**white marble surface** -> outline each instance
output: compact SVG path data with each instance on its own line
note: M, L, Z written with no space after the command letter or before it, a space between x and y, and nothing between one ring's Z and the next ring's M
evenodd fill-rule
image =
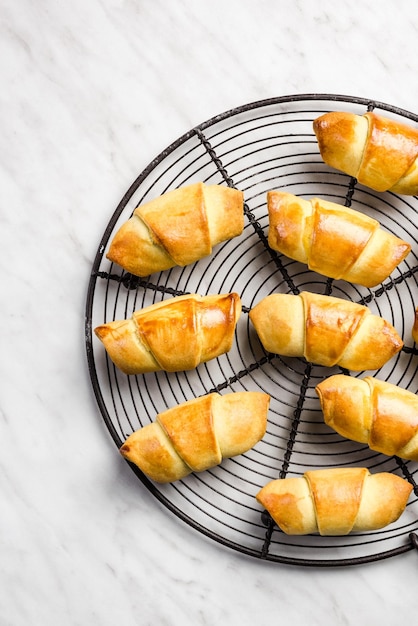
M412 623L416 599L417 552L363 567L329 570L282 566L244 557L203 538L164 511L121 460L101 420L90 386L85 357L83 316L88 278L98 241L115 206L134 178L162 149L193 126L218 113L247 102L292 93L336 93L372 98L417 112L416 47L418 28L413 0L385 0L381 3L286 0L173 0L74 0L68 4L60 0L0 0L1 121L0 125L1 273L0 512L0 625L5 626L62 626L266 624L275 623L347 625Z

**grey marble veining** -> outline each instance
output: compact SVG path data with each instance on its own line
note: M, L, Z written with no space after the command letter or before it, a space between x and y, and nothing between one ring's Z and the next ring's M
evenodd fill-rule
M417 553L362 567L327 570L274 565L244 557L202 537L172 516L143 488L120 457L101 420L89 383L84 344L84 305L90 270L100 237L116 205L135 177L160 151L196 124L232 107L269 97L294 93L335 93L370 97L417 112L416 51L417 23L408 16L414 9L413 2L386 0L382 3L274 0L214 2L121 0L62 3L49 0L11 2L0 0L0 74L1 78L0 167L1 306L0 415L0 623L4 626L111 626L253 624L289 623L332 626L409 623L415 606Z

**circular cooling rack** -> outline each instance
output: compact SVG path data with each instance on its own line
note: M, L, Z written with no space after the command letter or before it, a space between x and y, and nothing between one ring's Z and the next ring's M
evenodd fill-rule
M220 466L167 485L154 484L134 466L130 465L147 489L173 514L211 539L250 556L286 564L329 566L365 563L397 555L417 547L418 513L417 464L371 451L367 446L346 440L324 425L315 385L341 369L318 366L296 358L285 358L265 352L249 321L248 311L261 299L274 292L298 293L303 290L323 293L368 305L372 312L390 321L404 340L404 349L377 372L349 373L356 376L373 375L417 393L418 352L410 334L418 298L418 198L374 192L347 176L326 166L321 159L312 126L313 119L329 110L343 110L361 114L373 109L392 118L415 125L418 115L386 104L361 98L324 94L309 94L274 98L248 104L219 115L190 130L156 157L134 182L114 212L100 242L89 281L86 308L86 343L88 364L96 400L106 425L118 449L130 433L155 420L157 413L195 397L215 391L221 393L260 390L271 396L266 436L250 452L223 462ZM413 250L382 286L370 289L320 276L301 264L270 250L267 243L268 223L266 192L276 188L307 198L316 196L357 209L379 220L383 228L410 242ZM154 274L144 279L134 277L106 259L108 245L119 226L129 218L135 207L172 189L199 181L232 186L243 191L245 200L245 227L241 236L217 246L212 255L192 265ZM125 376L110 361L92 329L105 322L130 317L134 310L184 293L208 294L238 292L244 305L230 352L191 371L175 373L160 372L137 376ZM301 475L307 470L341 466L347 467L364 466L372 472L389 471L407 478L414 488L405 511L398 521L379 531L353 534L344 537L286 536L255 501L255 495L268 481L280 477Z

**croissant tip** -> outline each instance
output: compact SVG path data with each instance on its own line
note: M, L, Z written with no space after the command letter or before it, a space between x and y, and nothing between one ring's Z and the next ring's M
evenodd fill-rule
M131 449L129 444L125 443L120 448L120 452L122 455L123 456L127 456L129 453Z
M107 329L105 325L101 325L95 328L94 327L94 332L97 337L102 340L102 339L105 335L107 331Z

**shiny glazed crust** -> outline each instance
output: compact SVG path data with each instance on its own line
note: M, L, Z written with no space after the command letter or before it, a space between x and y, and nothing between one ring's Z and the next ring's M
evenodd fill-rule
M418 129L371 112L361 116L345 112L329 112L314 120L313 125L322 159L330 166L354 177L362 184L380 192L389 190L399 194L414 195L418 194Z
M286 294L272 294L263 299L250 311L249 316L266 351L286 356L303 357L308 361L330 367L336 365L355 371L380 368L402 348L403 343L397 332L390 323L378 316L372 314L366 306L334 297L305 292L298 295Z
M243 207L243 195L241 191L223 186L198 183L170 191L153 200L136 208L131 218L122 225L111 242L107 258L119 265L129 272L138 276L144 276L176 266L185 266L211 254L213 246L241 234L244 226Z
M312 270L331 278L342 279L368 287L372 287L384 281L410 252L411 248L410 244L383 230L377 221L353 209L317 198L308 201L288 193L277 191L270 191L267 195L269 222L268 242L271 248L291 258L306 264Z
M223 459L241 454L252 448L265 435L270 397L263 392L236 392L229 394L221 395L214 393L188 401L157 415L155 422L147 425L130 435L120 449L121 454L128 460L138 466L148 477L157 482L171 482L183 478L191 472L200 472L220 464Z
M160 370L171 371L183 371L193 369L199 365L229 351L232 346L236 324L241 313L241 301L236 293L202 296L194 294L175 297L147 307L134 313L131 319L109 322L95 328L95 334L102 342L109 356L116 366L127 374L141 374Z
M412 337L414 342L417 343L418 343L418 306L415 311L415 313L412 330Z
M418 398L415 394L390 383L369 376L362 379L341 375L334 375L317 384L316 391L320 400L325 423L346 438L367 444L371 449L390 456L395 455L408 460L418 461Z
M302 477L273 480L263 487L256 496L257 501L268 511L275 522L288 535L301 535L315 533L331 536L343 536L353 532L364 532L382 528L397 520L405 509L412 487L407 481L393 474L384 472L372 475L367 468L333 468L306 472Z

